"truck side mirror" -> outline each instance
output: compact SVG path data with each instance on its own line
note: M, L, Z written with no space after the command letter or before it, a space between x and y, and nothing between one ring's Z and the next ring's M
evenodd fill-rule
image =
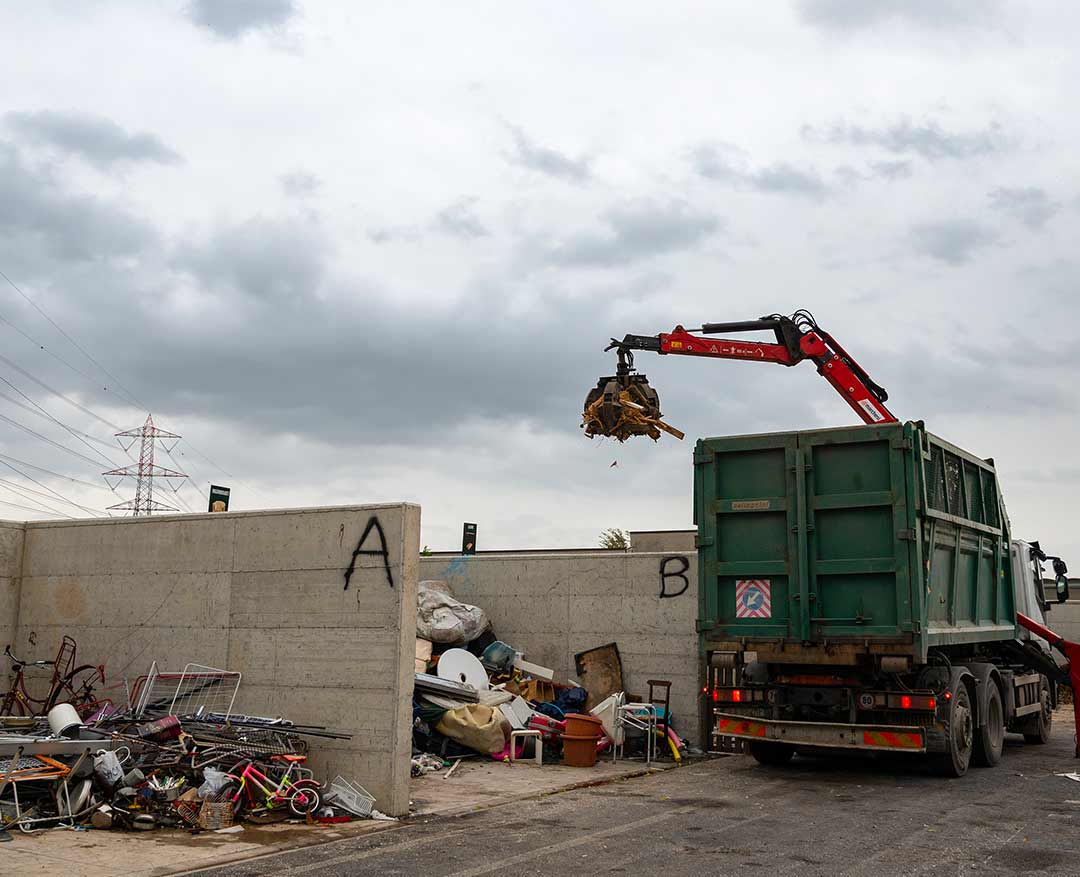
M1060 557L1051 558L1055 576L1057 599L1057 603L1064 603L1069 597L1069 588L1067 574L1067 567L1064 561Z
M1056 588L1057 600L1058 604L1066 602L1069 598L1069 586L1067 577L1064 575L1058 575L1056 578Z

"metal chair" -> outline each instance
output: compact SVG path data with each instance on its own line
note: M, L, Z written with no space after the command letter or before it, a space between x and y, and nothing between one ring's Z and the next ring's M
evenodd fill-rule
M625 729L630 728L643 731L645 735L645 750L646 766L650 765L656 756L657 714L656 706L651 703L622 703L615 706L615 738L612 742L613 763L623 753L625 742Z

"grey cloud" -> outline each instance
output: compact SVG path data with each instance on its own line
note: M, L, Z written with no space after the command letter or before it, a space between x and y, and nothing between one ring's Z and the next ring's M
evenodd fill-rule
M590 160L584 156L574 159L552 148L541 146L529 139L520 127L507 125L514 141L514 151L508 159L515 164L551 177L578 184L587 182L591 177Z
M4 247L18 257L40 252L43 257L73 261L99 260L134 255L157 240L156 231L139 217L127 210L92 195L72 192L49 172L27 163L13 146L0 142L0 228L3 232Z
M461 198L439 211L436 215L433 224L436 230L448 235L464 239L473 239L490 236L490 232L483 224L477 216L474 209L477 199L473 198Z
M609 209L601 216L606 229L602 234L588 232L567 238L547 248L545 257L548 262L558 265L588 267L609 267L628 264L669 252L694 248L718 230L722 225L715 215L700 211L683 201L674 200L664 203L641 199Z
M944 159L961 159L985 156L1004 151L1009 145L1000 125L995 122L980 130L953 132L945 130L933 119L917 124L905 117L891 124L876 128L838 122L823 132L809 125L802 127L803 136L810 141L822 139L833 144L844 144L859 147L878 147L894 154L916 154L929 161Z
M312 224L289 220L254 218L242 223L216 228L201 240L187 242L178 247L172 262L174 269L190 274L210 288L230 287L256 300L270 301L278 304L301 301L311 296L320 286L330 249L327 240Z
M746 174L744 153L735 146L725 143L702 143L690 148L687 155L693 168L700 176L716 181L735 182L743 180Z
M107 170L121 163L149 162L172 165L180 161L180 156L166 145L156 136L147 132L129 133L110 119L83 113L41 110L33 112L9 112L4 115L5 124L22 140L32 144L50 146L63 152L79 156L100 169Z
M314 194L323 186L320 178L309 172L298 169L279 176L279 181L285 195L292 198L304 198Z
M844 32L854 32L894 23L898 23L929 30L949 30L987 27L997 23L1002 9L1002 0L981 0L974 2L967 0L798 0L796 7L799 17L806 23L823 29Z
M1042 229L1063 207L1060 203L1051 199L1046 191L1037 187L1029 187L1013 188L1003 187L993 190L988 194L992 207L1008 214L1032 230Z
M989 228L975 220L963 219L955 219L916 224L910 229L908 237L910 244L917 253L951 265L960 265L970 260L975 251L996 241L998 236Z
M910 178L913 174L913 167L911 161L904 160L896 161L871 161L868 166L874 177L891 181Z
M748 168L744 153L736 147L722 143L706 143L697 145L688 150L687 156L694 170L704 178L737 186L764 193L797 195L821 201L830 191L816 170L799 168L785 162L779 162L754 170Z
M803 170L786 163L776 163L753 173L747 178L751 188L758 192L800 195L815 200L822 200L826 195L829 189L815 170Z
M368 239L377 244L382 244L394 242L416 242L422 237L420 230L412 226L392 225L377 225L369 227L366 231Z
M234 41L252 30L274 28L285 24L298 12L294 0L192 0L186 12L193 22L209 29L222 38Z
M1052 411L1071 412L1077 409L1076 396L1061 391L1062 375L1059 363L1051 356L1031 356L1029 351L1046 346L1014 321L1009 327L1010 343L989 349L974 343L965 343L963 334L952 334L948 344L931 344L913 333L911 342L904 351L877 350L873 371L893 393L896 412L918 400L919 416L930 422L944 422L959 415L1008 413L1013 416Z

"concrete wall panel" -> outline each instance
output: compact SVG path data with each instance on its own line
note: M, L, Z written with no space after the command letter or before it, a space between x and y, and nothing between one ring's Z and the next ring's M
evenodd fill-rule
M0 522L0 646L13 642L17 619L24 547L25 525L21 523Z
M77 638L79 662L105 663L108 683L143 675L154 660L164 670L179 671L188 662L239 671L244 674L236 709L252 714L288 717L301 724L322 724L353 734L351 741L316 741L311 745L316 772L347 775L376 795L378 808L395 815L407 813L416 592L420 508L403 504L322 509L27 524L25 546L19 559L24 582L16 605L3 587L5 549L19 540L0 528L0 613L17 612L15 637L19 653L34 658L52 657L63 634ZM347 591L344 576L358 542L373 519L381 529L371 528L359 555Z

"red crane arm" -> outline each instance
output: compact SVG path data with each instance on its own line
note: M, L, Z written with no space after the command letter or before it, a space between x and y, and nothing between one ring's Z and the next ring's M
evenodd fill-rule
M746 322L705 324L697 335L679 325L671 332L653 336L628 335L620 342L614 340L610 348L625 351L640 349L666 354L770 362L791 367L808 358L817 365L817 369L866 424L896 423L898 419L886 406L887 394L829 334L820 329L809 314L801 310L791 317L776 315ZM772 330L776 335L776 342L750 341L705 337L715 332L734 332Z

